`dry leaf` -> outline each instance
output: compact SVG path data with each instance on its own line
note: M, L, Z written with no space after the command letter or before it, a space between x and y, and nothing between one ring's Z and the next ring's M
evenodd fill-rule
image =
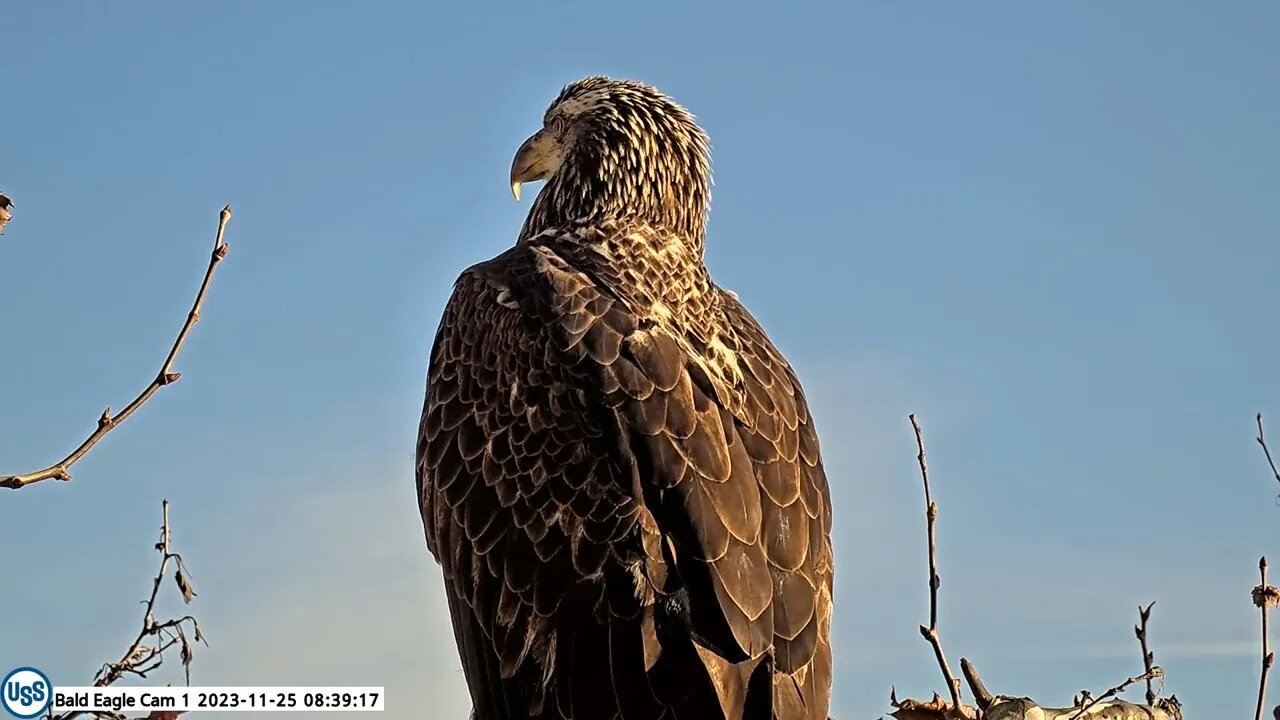
M1252 592L1252 599L1256 607L1272 607L1280 605L1280 591L1275 586L1269 585L1264 586L1260 585L1254 588Z
M898 720L952 720L958 718L969 720L977 717L976 709L967 705L961 705L961 713L956 713L953 705L935 693L933 698L929 701L922 701L911 699L898 701L895 695L890 701L896 709L890 715Z
M178 570L175 574L175 579L182 594L184 603L190 603L193 598L197 595L185 573L180 566Z
M7 196L0 194L0 230L2 230L12 216L12 204L10 200Z

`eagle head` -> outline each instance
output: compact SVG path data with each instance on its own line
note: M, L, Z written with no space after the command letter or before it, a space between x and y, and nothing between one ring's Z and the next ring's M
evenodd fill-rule
M547 180L534 203L521 236L523 240L546 229L580 221L634 221L679 233L699 245L705 230L711 180L708 137L688 110L648 84L593 75L565 86L545 112L542 128L519 146L510 171L511 191L518 201L522 183Z

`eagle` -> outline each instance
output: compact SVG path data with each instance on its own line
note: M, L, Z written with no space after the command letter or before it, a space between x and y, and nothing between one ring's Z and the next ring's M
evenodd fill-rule
M566 85L544 113L543 126L518 148L510 170L511 191L518 202L522 183L544 180L513 247L462 272L455 282L432 345L416 450L416 483L428 550L441 567L452 626L476 720L827 720L830 701L833 560L830 497L815 426L796 373L737 295L714 284L702 258L712 182L708 136L684 107L646 83L594 75Z

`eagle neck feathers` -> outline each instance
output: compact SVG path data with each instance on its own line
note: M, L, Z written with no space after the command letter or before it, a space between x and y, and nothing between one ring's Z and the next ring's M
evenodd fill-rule
M738 345L735 330L725 318L725 292L715 285L701 259L681 237L647 225L606 223L602 224L576 224L568 228L549 230L529 239L524 246L540 257L540 272L579 272L592 284L621 302L639 321L640 333L663 333L673 338L684 352L695 378L700 378L728 408L740 407L743 398L742 377L736 350Z

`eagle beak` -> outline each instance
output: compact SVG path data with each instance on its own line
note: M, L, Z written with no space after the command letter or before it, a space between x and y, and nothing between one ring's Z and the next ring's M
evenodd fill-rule
M558 154L555 139L543 131L539 131L524 141L517 151L512 163L510 174L510 187L514 198L519 202L521 185L527 182L543 179L551 175L558 165Z

